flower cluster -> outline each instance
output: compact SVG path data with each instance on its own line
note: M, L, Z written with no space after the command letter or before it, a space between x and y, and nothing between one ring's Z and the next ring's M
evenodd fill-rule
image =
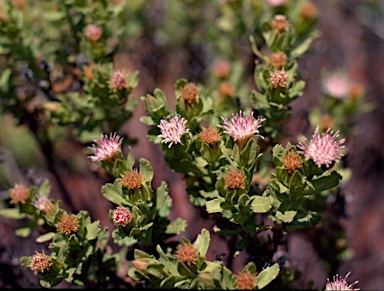
M110 133L110 137L102 134L100 140L94 140L95 144L88 148L93 149L94 155L88 156L92 161L96 162L100 162L102 161L108 163L112 163L115 159L119 157L121 153L121 149L122 139L120 136L115 133Z
M17 184L13 187L15 188L10 189L9 194L11 200L10 202L14 204L20 203L21 204L25 204L28 199L29 199L30 195L29 190L25 185L21 184Z
M324 166L328 167L334 162L338 161L343 155L340 150L345 147L345 139L337 140L339 136L339 132L334 133L329 127L326 132L322 134L319 133L319 127L317 127L314 133L311 142L305 139L304 143L299 143L298 147L300 150L299 152L303 153L307 159L312 159L318 167Z
M95 42L99 41L103 33L103 29L96 25L92 24L88 26L87 26L85 31L85 35L91 42Z
M223 129L225 133L229 134L233 139L239 143L239 145L245 145L251 137L255 135L263 138L259 133L259 127L261 127L261 123L266 120L265 118L261 119L255 119L252 112L248 115L240 110L239 114L233 115L231 121L222 116L222 119L225 125L218 125Z
M34 272L36 274L40 272L43 272L49 269L52 265L52 261L50 257L46 255L45 254L43 249L42 253L37 253L39 252L35 251L35 255L32 256L32 261L31 259L30 267Z
M187 121L185 118L181 117L178 115L173 115L170 119L169 121L163 118L158 126L160 128L161 132L162 133L158 136L163 139L162 142L165 143L169 143L169 148L173 145L177 144L178 143L182 144L181 138L184 134L188 132L189 130L186 126Z
M333 281L330 281L328 277L327 282L325 286L325 290L328 291L333 291L342 290L346 291L350 290L354 291L361 290L358 288L354 288L355 285L358 284L358 281L353 282L355 283L349 284L347 283L347 279L351 272L348 272L346 276L344 278L336 274L336 276L333 276Z
M113 213L113 222L117 225L124 227L130 223L132 221L133 217L132 213L131 212L128 208L121 206L120 206L116 208L116 209Z

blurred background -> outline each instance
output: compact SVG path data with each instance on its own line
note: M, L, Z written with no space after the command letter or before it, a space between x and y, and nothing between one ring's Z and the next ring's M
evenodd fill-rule
M302 78L307 82L303 96L294 102L292 118L287 125L288 132L305 132L308 110L319 102L320 94L324 72L336 72L342 70L349 79L364 86L366 93L366 102L372 103L372 110L357 117L355 121L358 126L357 132L349 141L349 151L345 164L353 170L353 176L343 188L345 195L345 216L340 223L345 227L351 256L339 266L338 274L344 276L350 271L349 283L359 280L358 287L362 290L380 290L384 284L384 228L383 224L384 188L384 77L384 2L371 0L318 0L312 2L317 7L319 16L318 28L320 35L312 44L309 52L299 62L299 70L304 72ZM100 189L103 183L95 173L90 160L86 158L82 144L66 139L59 139L54 149L54 170L48 166L36 142L26 128L16 126L11 116L3 115L0 120L0 140L1 162L0 189L2 198L7 197L7 189L17 183L48 178L52 185L52 199L63 199L63 208L71 212L87 209L93 219L99 219L102 226L113 228L106 213L112 206L101 194ZM132 94L139 97L153 92L156 87L163 90L170 103L174 102L174 83L181 78L185 78L192 82L198 82L209 72L211 61L206 59L204 44L193 41L177 50L165 42L159 35L154 39L150 33L151 27L161 26L166 13L167 7L174 0L164 1L152 0L144 11L149 27L137 41L120 50L115 63L117 67L127 67L140 72L140 82ZM147 127L138 120L145 113L143 104L139 101L133 117L124 126L123 130L139 142L132 147L135 157L143 157L152 163L155 172L153 184L156 188L163 180L168 184L174 207L172 218L180 217L189 220L187 231L182 235L193 240L203 227L212 228L209 221L204 220L190 203L180 176L168 168L158 147L147 140ZM38 280L31 271L20 266L19 257L31 254L40 246L33 241L39 234L26 238L15 237L14 232L21 222L0 217L0 288L39 288ZM290 242L290 253L292 260L300 270L306 270L298 283L313 280L316 288L323 289L327 276L322 267L321 261L309 242L297 234ZM216 254L226 253L226 242L213 236L208 259L213 259ZM252 61L252 53L250 49L243 54ZM62 283L58 288L69 287Z

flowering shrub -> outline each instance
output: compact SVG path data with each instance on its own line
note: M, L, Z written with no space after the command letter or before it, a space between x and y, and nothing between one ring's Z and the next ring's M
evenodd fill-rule
M327 225L327 198L336 196L338 187L350 177L350 171L343 163L343 158L348 152L348 137L354 117L369 107L362 107L364 92L353 87L340 92L340 81L328 80L324 86L324 102L309 112L311 132L288 135L284 124L291 118L293 102L302 96L306 83L300 76L298 61L308 50L312 41L317 35L316 24L318 16L316 7L308 1L228 1L200 3L194 0L187 4L176 1L166 7L169 13L178 12L178 17L185 20L186 39L195 36L217 56L212 64L212 74L193 82L181 75L174 85L175 103L158 87L140 98L147 113L139 119L148 129L148 140L160 148L170 169L182 175L190 202L216 224L212 229L203 228L193 243L184 236L190 222L180 218L170 219L173 202L167 185L164 181L155 190L152 184L154 171L150 162L143 158L134 157L132 149L136 142L120 133L124 123L132 118L138 102L132 92L139 83L139 71L120 68L116 60L119 46L129 39L137 39L147 29L144 14L150 2L140 1L8 1L0 7L0 56L4 61L0 66L1 111L11 113L19 124L26 124L40 143L48 161L52 164L53 145L60 132L72 137L86 149L90 161L106 171L108 178L101 189L102 196L113 204L115 208L104 211L115 228L111 232L92 219L86 209L72 214L61 207L61 201L50 198L51 186L48 180L36 185L16 184L9 189L8 206L0 210L0 215L10 219L27 219L28 223L16 231L17 236L28 237L39 225L48 230L37 238L38 243L49 243L47 248L21 258L21 264L39 276L41 287L51 288L65 281L77 286L94 287L109 286L119 278L124 287L202 289L268 289L289 288L302 274L278 256L280 248L286 249L289 235L304 229L321 229ZM230 259L246 252L247 260L238 274L219 260L209 261L206 257L212 234L229 238ZM219 14L216 31L206 30L199 35L195 35L197 9ZM170 17L156 32L166 40L165 50L180 46L174 30L176 25ZM352 290L357 283L347 284L348 273L344 278L337 276L323 285L326 290ZM255 66L251 71L240 59L243 47L250 48ZM115 254L110 247L111 241L121 248ZM339 254L346 250L329 245ZM329 241L335 241L340 234L336 233Z

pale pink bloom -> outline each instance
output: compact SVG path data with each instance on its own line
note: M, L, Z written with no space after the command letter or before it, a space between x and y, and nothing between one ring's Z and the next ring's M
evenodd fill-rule
M344 155L340 153L340 149L344 148L345 138L337 141L336 140L339 136L339 131L333 134L333 133L329 127L326 132L321 135L319 133L319 127L317 127L313 135L313 139L309 142L306 138L304 144L300 143L298 144L299 152L303 153L306 159L312 159L319 168L322 165L328 166L337 161Z
M348 78L342 75L338 74L335 74L331 76L324 80L323 85L325 91L330 95L337 98L345 98L347 95L349 91L350 86L350 82Z
M160 121L160 125L158 125L161 131L161 135L157 136L163 138L162 143L169 143L169 148L174 144L178 143L182 144L181 139L182 136L190 130L186 128L186 124L187 120L185 118L181 117L177 115L172 116L168 122L165 118Z
M223 128L225 133L229 134L234 140L239 142L240 145L243 145L255 134L260 137L263 138L262 136L258 134L259 132L258 128L261 127L261 123L266 119L255 119L253 116L253 112L248 116L240 110L239 114L232 114L232 119L230 122L227 118L221 117L225 124L217 126Z
M97 162L101 161L108 162L114 161L117 157L118 158L121 152L121 148L122 140L123 140L120 136L115 133L111 133L109 138L105 135L101 134L101 138L98 140L94 140L95 144L94 143L92 147L87 147L94 151L94 155L90 156L88 156L92 161Z
M131 212L128 208L122 206L118 206L116 210L114 211L113 216L113 222L117 225L124 227L129 224L132 220L133 216Z
M126 80L126 74L125 72L121 70L116 70L118 71L114 71L109 82L110 87L115 91L120 90L127 87Z
M89 40L93 42L97 42L101 37L103 33L103 29L96 25L92 24L87 26L85 31L85 35Z
M279 6L285 3L286 0L267 0L267 2L270 6L275 7Z
M350 284L346 283L348 282L346 281L351 272L350 272L344 277L346 278L343 278L337 274L335 275L337 276L333 276L333 281L331 282L328 278L326 283L325 288L326 291L335 290L354 290L356 291L361 289L357 288L352 288L359 282L357 281L353 282L355 283Z
M55 211L55 207L49 198L42 194L38 194L36 195L37 199L38 200L31 203L34 206L41 212L48 216L52 216L53 215Z

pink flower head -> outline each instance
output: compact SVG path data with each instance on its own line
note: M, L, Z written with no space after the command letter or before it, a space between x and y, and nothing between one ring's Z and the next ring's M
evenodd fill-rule
M267 2L270 6L275 7L279 6L285 3L285 0L267 0Z
M249 139L255 134L260 137L263 138L262 136L258 134L259 132L258 128L262 126L260 124L266 119L255 119L253 116L253 112L248 116L240 110L240 113L235 115L233 113L231 123L227 118L221 117L224 122L224 125L219 125L219 127L223 128L225 133L229 134L236 141L242 145L246 144Z
M187 121L187 120L177 115L172 116L168 122L165 118L160 121L160 125L158 125L161 131L161 135L157 136L163 138L162 143L169 143L169 148L174 144L178 143L182 144L181 139L182 135L188 132L190 130L185 126Z
M87 26L85 32L85 36L92 42L97 42L101 37L103 33L103 29L96 25L92 24Z
M351 272L349 272L345 277L345 278L340 277L337 273L336 276L333 276L333 281L331 282L328 278L326 283L325 288L326 291L329 290L361 290L358 288L352 288L359 282L357 281L353 282L355 283L350 284L346 283L348 282L346 281Z
M114 71L109 82L110 87L115 91L125 89L123 88L127 88L126 79L126 73L125 72L121 70L116 70L118 71Z
M113 215L113 222L117 225L124 227L129 224L132 220L133 216L131 212L128 208L122 206L118 206L114 212Z
M305 138L305 144L299 143L298 145L299 151L305 155L306 159L312 159L319 168L322 165L326 165L327 167L334 162L339 160L343 156L340 152L340 148L344 148L345 138L337 141L336 140L339 136L339 131L333 134L333 132L329 127L326 132L321 135L319 133L319 128L318 125L313 135L313 139L309 142Z
M349 91L350 86L350 82L348 78L347 77L340 74L335 74L331 76L324 80L323 85L325 91L330 95L337 98L345 98L347 95Z
M97 162L101 161L108 162L112 162L117 158L118 158L121 152L121 144L123 139L118 135L115 133L111 133L109 139L107 135L102 134L100 139L98 140L94 140L95 144L94 143L92 147L88 147L94 151L94 155L90 156L88 156L92 161Z

